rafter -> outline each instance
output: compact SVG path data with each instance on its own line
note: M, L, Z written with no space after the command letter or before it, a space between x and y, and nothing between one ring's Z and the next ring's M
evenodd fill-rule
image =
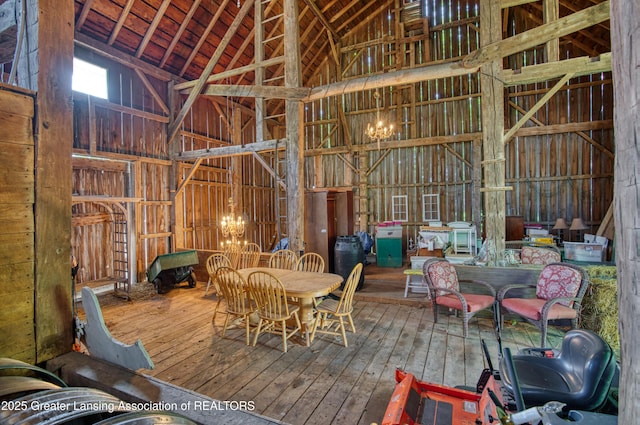
M171 0L164 0L156 13L141 42L136 52L136 57L140 58L150 41L152 37L167 9L171 2Z
M135 0L128 0L114 28L111 33L109 38L107 44L111 46L114 43L128 16Z
M481 48L468 55L463 61L464 66L476 67L489 62L495 59L507 56L538 45L559 37L564 36L591 26L598 23L609 19L610 0L604 2L568 16L505 39L496 42Z
M275 58L266 60L257 64L252 64L238 68L225 71L217 74L213 74L207 78L207 83L211 83L229 78L230 77L253 71L257 69L275 65L276 64L280 64L284 62L284 57L277 57ZM189 89L195 86L198 80L195 80L175 85L174 89L180 91Z
M246 16L255 2L252 0L245 0L245 1L232 23L228 28L226 32L206 66L202 74L186 100L182 108L176 117L175 121L171 124L168 133L168 142L171 143L177 134L183 121L191 107L203 89L209 76L240 25L245 16Z
M94 2L94 0L86 0L83 6L80 14L76 22L75 23L75 30L78 31L82 28L91 9Z
M604 53L596 58L586 57L581 57L563 60L556 62L531 65L522 68L518 70L504 70L502 74L502 80L506 87L545 81L562 76L568 72L572 72L577 77L611 71L611 53Z
M182 35L186 29L199 5L202 0L195 0L187 14L183 20L178 30L175 34L171 42L167 48L159 66L162 67L166 64L166 62L174 50Z
M323 13L317 6L314 0L304 0L305 4L309 7L312 12L318 19L321 23L334 38L339 38L339 34L327 19Z
M189 56L185 62L179 74L181 76L183 76L202 46L205 42L207 38L211 31L218 21L221 15L226 8L230 0L223 0L219 7L201 36L196 45L192 50Z

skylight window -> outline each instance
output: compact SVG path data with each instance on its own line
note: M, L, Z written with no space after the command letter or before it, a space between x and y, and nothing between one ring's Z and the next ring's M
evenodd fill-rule
M73 66L72 89L92 96L108 99L107 84L107 69L76 58L74 58Z

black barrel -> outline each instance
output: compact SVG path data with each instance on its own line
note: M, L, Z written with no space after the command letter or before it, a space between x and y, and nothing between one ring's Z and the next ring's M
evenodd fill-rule
M344 279L340 289L342 289L345 283L345 282L355 265L359 263L364 263L365 258L362 244L359 237L355 235L349 236L338 236L334 248L334 265L335 273L341 275ZM360 277L356 290L361 290L364 282L364 271Z

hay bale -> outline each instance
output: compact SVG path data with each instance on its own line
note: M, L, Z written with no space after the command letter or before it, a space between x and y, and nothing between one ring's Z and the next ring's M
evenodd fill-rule
M616 266L588 266L585 269L590 279L591 283L583 302L582 319L581 327L594 331L602 337L614 350L619 356L620 348L620 343L618 329L618 321L617 280Z

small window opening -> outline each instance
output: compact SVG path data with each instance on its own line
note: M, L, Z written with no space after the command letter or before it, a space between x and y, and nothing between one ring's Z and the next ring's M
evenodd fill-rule
M90 63L74 57L73 68L72 89L79 92L104 99L108 99L107 84L107 69Z

